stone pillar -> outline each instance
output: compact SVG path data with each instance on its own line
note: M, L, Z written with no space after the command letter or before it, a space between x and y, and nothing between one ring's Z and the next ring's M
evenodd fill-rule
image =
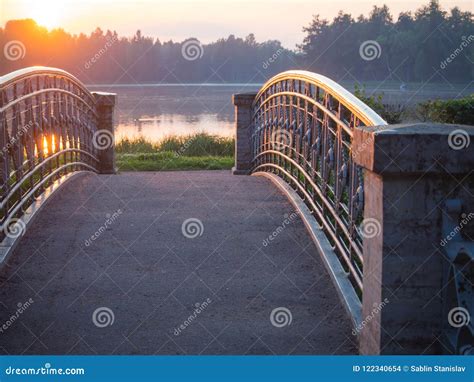
M248 175L250 172L252 161L252 144L251 140L252 130L252 104L257 93L241 93L239 94L234 94L232 99L235 106L235 124L236 128L235 137L235 165L232 170L233 175Z
M114 142L114 124L113 122L114 108L116 100L116 93L93 92L96 102L96 110L98 114L98 129L93 140L93 143L98 150L99 168L99 173L104 174L116 174Z
M444 203L448 199L460 199L466 212L474 212L474 183L473 179L474 159L474 127L432 124L413 124L355 128L353 148L355 162L364 168L364 194L365 198L364 223L376 228L364 236L363 306L362 310L363 328L360 335L360 354L425 354L442 353L443 349L438 340L443 322L447 319L442 312L444 284L443 277L445 259L442 253L442 221Z

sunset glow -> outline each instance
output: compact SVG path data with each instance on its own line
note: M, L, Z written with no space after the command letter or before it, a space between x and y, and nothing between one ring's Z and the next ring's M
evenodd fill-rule
M304 36L301 26L310 23L313 14L318 14L322 17L332 19L340 10L355 15L368 14L374 5L382 6L386 2L395 16L402 11L414 11L427 1L422 0L404 1L365 0L356 2L348 0L337 0L329 2L321 0L297 0L293 1L273 0L261 0L257 1L245 0L176 0L172 1L158 0L141 0L135 1L115 0L0 0L0 24L4 24L7 20L16 19L32 18L41 25L49 28L60 27L71 33L90 33L98 27L104 30L111 29L122 35L133 35L138 28L146 35L156 37L163 41L169 40L180 41L190 37L197 37L201 42L207 43L229 35L244 36L250 32L254 33L258 42L276 38L286 47L292 49ZM445 8L456 6L463 10L472 10L471 0L441 0L440 4ZM278 28L274 28L274 22L291 13L297 22L282 22Z
M34 375L61 381L141 381L170 380L274 382L398 380L405 382L472 380L472 362L466 360L474 351L474 294L471 286L474 257L474 0L0 0L0 380L32 381Z
M67 1L55 0L43 0L41 1L19 1L12 3L8 1L2 3L1 7L5 8L0 13L6 13L13 12L19 15L18 18L33 18L39 25L50 29L59 27L68 28L67 21L64 16L66 15L66 5Z

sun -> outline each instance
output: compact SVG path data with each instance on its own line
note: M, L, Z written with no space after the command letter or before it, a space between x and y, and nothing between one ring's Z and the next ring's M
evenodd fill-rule
M37 24L48 28L52 28L56 27L58 22L58 18L57 16L46 11L41 11L36 13L33 17L33 18L37 23Z
M30 9L29 9L31 17L40 25L48 28L52 28L60 26L61 21L64 14L64 1L58 0L42 0L30 5Z

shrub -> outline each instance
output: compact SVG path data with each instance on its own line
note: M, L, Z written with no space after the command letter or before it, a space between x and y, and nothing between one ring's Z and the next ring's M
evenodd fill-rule
M420 119L425 120L442 123L461 124L474 125L474 94L460 99L440 100L432 100L420 103L417 107L417 113L420 117Z
M365 87L360 87L356 84L355 86L354 95L367 105L373 109L377 113L389 124L396 124L401 122L405 114L406 108L402 105L391 105L383 104L383 93L375 95L367 96L365 89Z

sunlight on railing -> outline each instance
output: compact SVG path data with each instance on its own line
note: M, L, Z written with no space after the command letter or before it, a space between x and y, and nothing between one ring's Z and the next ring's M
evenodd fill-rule
M309 208L337 253L355 288L360 294L362 290L362 271L363 263L362 246L363 234L360 227L363 217L363 183L362 170L356 166L352 159L352 138L354 128L358 126L387 125L385 121L366 105L335 82L323 76L313 73L301 71L288 71L273 77L261 89L257 95L253 104L253 172L272 172L281 177L298 192Z
M16 71L0 78L0 180L1 188L0 205L1 239L11 235L11 227L18 222L28 206L48 187L58 179L69 173L84 170L97 171L97 150L92 143L93 135L97 128L97 118L94 96L74 77L68 73L59 69L40 67L33 67Z

